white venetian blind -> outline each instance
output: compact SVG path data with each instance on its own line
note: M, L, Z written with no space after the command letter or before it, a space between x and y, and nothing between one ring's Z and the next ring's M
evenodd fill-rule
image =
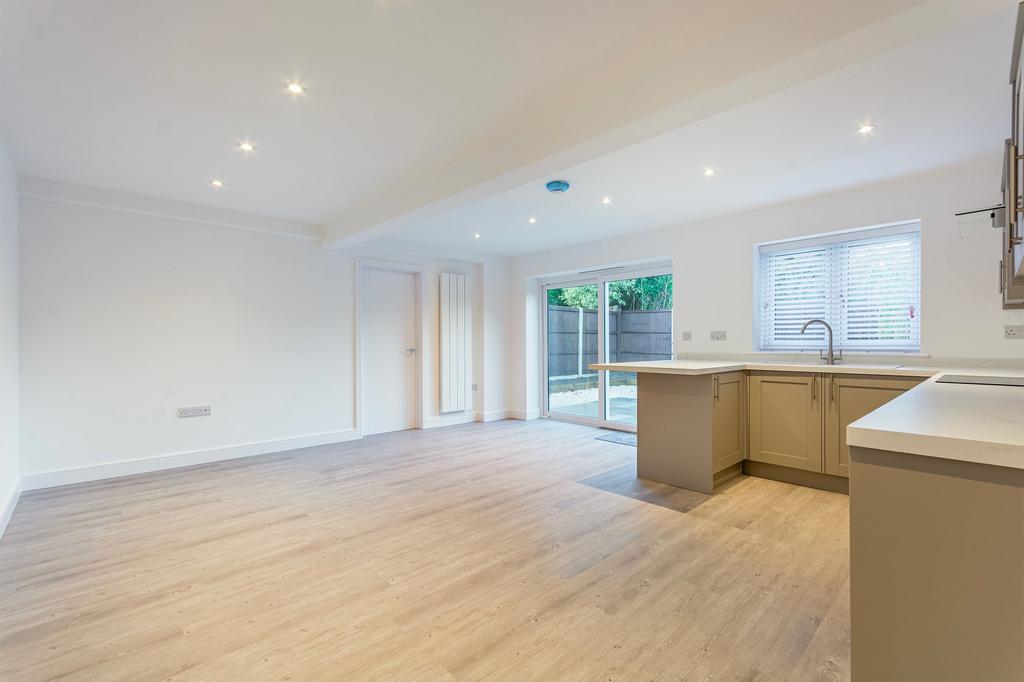
M833 327L835 348L854 350L918 351L920 347L920 223L908 223L826 237L762 245L759 249L760 271L760 350L796 350L822 348L827 343L825 331L820 325L813 325L802 336L799 329L809 319L823 319Z

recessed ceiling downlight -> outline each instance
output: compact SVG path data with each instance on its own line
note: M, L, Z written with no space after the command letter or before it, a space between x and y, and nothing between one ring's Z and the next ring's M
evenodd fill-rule
M537 220L536 217L529 217L526 221L530 224L536 224Z
M716 173L715 169L708 167L710 168L706 168L703 172L704 175L710 177L715 175Z
M556 193L564 193L570 188L570 184L566 181L562 180L552 180L547 183L546 187L549 192Z
M606 206L611 204L613 202L612 201L611 197L607 196L606 196L602 198L601 203Z
M243 152L247 153L251 153L255 150L255 146L251 141L247 140L243 140L238 143L238 149Z
M875 125L869 122L863 124L859 127L858 132L862 134L866 134L870 133L875 129Z
M479 239L481 238L481 234L479 233L474 233L473 236L474 239Z
M221 188L224 186L224 182L218 178L214 178L210 180L210 185L215 188Z
M299 95L303 94L305 90L303 85L295 81L291 81L286 84L286 88L288 92L294 95Z

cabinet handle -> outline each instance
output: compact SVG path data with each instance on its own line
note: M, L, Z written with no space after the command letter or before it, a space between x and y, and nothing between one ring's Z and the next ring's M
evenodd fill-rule
M713 377L714 383L714 400L719 401L719 378L717 375Z
M817 377L812 376L811 389L811 403L815 402L817 398L816 390L817 384Z
M830 403L834 402L835 384L835 376L833 375L830 380L830 384L829 399Z

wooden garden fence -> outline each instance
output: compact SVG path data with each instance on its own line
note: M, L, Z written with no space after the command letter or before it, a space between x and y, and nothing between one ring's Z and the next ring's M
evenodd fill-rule
M588 369L589 364L598 362L598 311L593 309L558 306L548 306L547 333L548 377L576 377L595 373ZM610 362L672 359L671 310L621 310L613 308L609 311L608 328L608 353Z

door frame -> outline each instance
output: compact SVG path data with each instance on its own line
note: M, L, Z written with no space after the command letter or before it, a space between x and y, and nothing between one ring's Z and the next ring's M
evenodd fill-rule
M412 274L414 279L414 293L416 344L415 372L414 429L422 429L424 424L423 405L423 379L425 372L425 362L423 350L423 274L425 269L423 265L407 262L383 260L368 258L355 258L355 313L354 317L355 357L355 428L360 437L364 436L363 427L365 374L366 370L362 350L366 342L363 337L366 331L365 318L365 307L363 302L364 288L364 275L367 270L389 271Z
M540 280L540 350L541 356L539 365L541 371L540 392L541 417L621 431L636 432L636 425L608 420L606 416L607 402L607 371L598 371L598 414L597 418L550 412L548 401L547 293L549 289L555 289L596 284L598 288L598 343L597 354L599 363L605 358L607 305L606 292L607 283L615 281L663 275L672 275L674 285L674 275L672 263L661 263L635 267L610 267ZM675 319L673 302L673 329ZM672 349L674 356L674 331Z

